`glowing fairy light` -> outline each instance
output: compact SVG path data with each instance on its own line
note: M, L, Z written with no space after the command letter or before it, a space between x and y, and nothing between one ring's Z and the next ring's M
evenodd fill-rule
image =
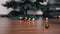
M26 16L25 20L29 19L27 18Z
M19 17L19 19L22 19L24 17Z
M34 20L35 20L35 18L31 19Z

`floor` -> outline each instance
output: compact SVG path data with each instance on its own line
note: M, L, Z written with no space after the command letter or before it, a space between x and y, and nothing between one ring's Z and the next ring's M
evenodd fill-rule
M4 17L5 18L0 18L0 34L60 34L60 18L49 18L48 22L49 26L48 30L46 27L45 29L45 26L46 20L42 17L41 17L38 19L34 21L32 21L26 20L28 21L24 20L14 20Z

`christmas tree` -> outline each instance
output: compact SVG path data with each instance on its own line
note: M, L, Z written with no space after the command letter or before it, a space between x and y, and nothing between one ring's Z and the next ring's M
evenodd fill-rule
M33 2L29 0L20 0L23 2L14 1L16 0L12 0L9 2L4 3L6 4L1 4L6 7L8 8L6 9L11 8L15 9L11 11L8 15L10 17L17 19L20 17L27 18L31 18L32 19L37 17L35 15L31 15L27 14L27 11L30 10L36 11L39 10L44 10L43 6L44 7L46 7L42 5L38 2L43 2L43 0L36 0L36 2ZM19 9L19 11L16 11L16 9ZM10 13L11 13L11 14L10 15Z

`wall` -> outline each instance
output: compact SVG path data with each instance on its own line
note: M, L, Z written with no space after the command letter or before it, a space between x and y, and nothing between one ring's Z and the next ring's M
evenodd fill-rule
M9 8L11 9L7 9L6 7L2 6L2 4L7 3L5 2L9 0L0 0L0 14L7 14L13 9Z

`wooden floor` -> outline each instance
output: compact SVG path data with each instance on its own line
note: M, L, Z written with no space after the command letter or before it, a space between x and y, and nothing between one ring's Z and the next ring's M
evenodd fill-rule
M41 17L34 22L33 21L31 22L32 21L20 20L14 20L7 18L0 18L0 34L60 34L60 19L58 18L50 18L48 22L49 24L49 29L46 29L45 26L45 22L46 20L42 17Z

